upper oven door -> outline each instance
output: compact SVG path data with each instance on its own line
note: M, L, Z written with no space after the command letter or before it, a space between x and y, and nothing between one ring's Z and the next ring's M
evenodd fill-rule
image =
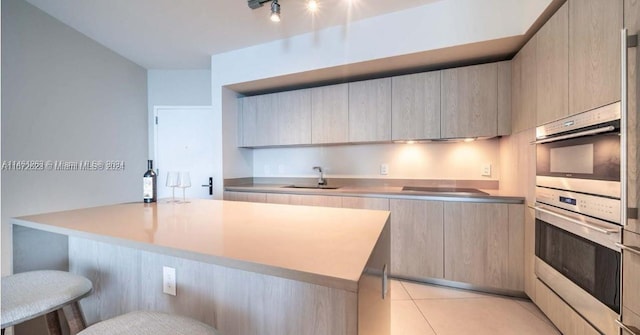
M610 181L620 181L620 137L618 132L609 132L600 134L545 143L537 145L537 156L536 175L543 176Z
M537 155L536 164L536 182L538 186L542 186L600 195L616 198L620 198L620 138L618 130L592 135L566 139L538 144L536 148Z
M621 176L620 103L616 102L599 108L572 116L540 126L536 128L536 149L537 153L536 166L536 184L539 186L604 196L620 199L620 186Z

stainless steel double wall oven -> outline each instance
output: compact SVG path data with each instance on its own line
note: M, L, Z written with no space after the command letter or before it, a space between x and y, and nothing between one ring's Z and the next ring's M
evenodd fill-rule
M621 212L622 204L621 174L625 172L621 168L621 107L619 102L535 128L536 130L536 176L535 269L537 277L604 334L617 334L619 330L615 321L620 317L620 299L621 253L620 244L622 240Z

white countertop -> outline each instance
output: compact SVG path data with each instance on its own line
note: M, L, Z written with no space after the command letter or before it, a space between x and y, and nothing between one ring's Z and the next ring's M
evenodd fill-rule
M14 224L67 235L93 239L175 256L181 257L338 288L356 291L358 281L378 239L389 219L389 212L379 211L253 203L207 200L192 200L188 203L169 203L166 199L153 204L131 203L21 217L13 219Z

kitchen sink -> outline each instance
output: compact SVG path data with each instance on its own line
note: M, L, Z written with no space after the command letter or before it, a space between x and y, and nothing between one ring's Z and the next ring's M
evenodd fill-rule
M409 186L404 186L401 191L410 191L417 192L432 193L454 195L488 195L488 193L481 191L477 189L469 188L445 187L431 187Z
M330 190L339 189L339 187L335 187L323 185L307 186L309 185L290 185L286 186L283 186L283 188L303 189L325 189Z

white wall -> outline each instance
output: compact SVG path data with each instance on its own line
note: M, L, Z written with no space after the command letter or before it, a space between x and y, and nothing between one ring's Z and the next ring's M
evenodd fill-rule
M121 160L125 162L124 171L3 171L1 176L2 216L2 275L11 272L12 249L9 217L52 211L130 201L139 201L141 197L141 176L146 169L147 149L147 71L122 57L53 18L22 0L2 0L2 84L1 161L18 160Z
M149 69L147 73L148 106L149 114L149 157L154 157L153 124L153 110L154 106L207 106L211 105L211 71L207 69L197 70L157 70Z
M400 11L278 41L263 44L212 56L211 62L212 78L212 103L217 122L214 132L223 132L223 113L231 110L222 95L223 86L285 75L413 53L521 35L529 28L551 1L547 0L523 0L519 1L505 0L442 0L419 7ZM255 171L248 161L225 155L237 149L227 147L232 141L227 141L216 148L215 157L223 157L225 164L219 163L220 175L228 176L228 170ZM283 149L282 157L298 155L306 150ZM376 165L380 157L373 157L365 160L366 166ZM260 154L256 152L253 164L262 164ZM355 154L365 147L354 147ZM323 158L313 155L316 160ZM224 130L234 132L233 128ZM221 197L221 191L215 195Z
M318 173L312 170L312 166L322 166L328 177L422 179L499 180L499 140L493 139L468 143L460 142L452 143L396 144L347 145L320 147L254 149L253 174L257 177L315 177ZM480 173L482 164L492 164L493 169L491 177L482 177ZM382 163L389 164L389 175L380 176L379 170Z

